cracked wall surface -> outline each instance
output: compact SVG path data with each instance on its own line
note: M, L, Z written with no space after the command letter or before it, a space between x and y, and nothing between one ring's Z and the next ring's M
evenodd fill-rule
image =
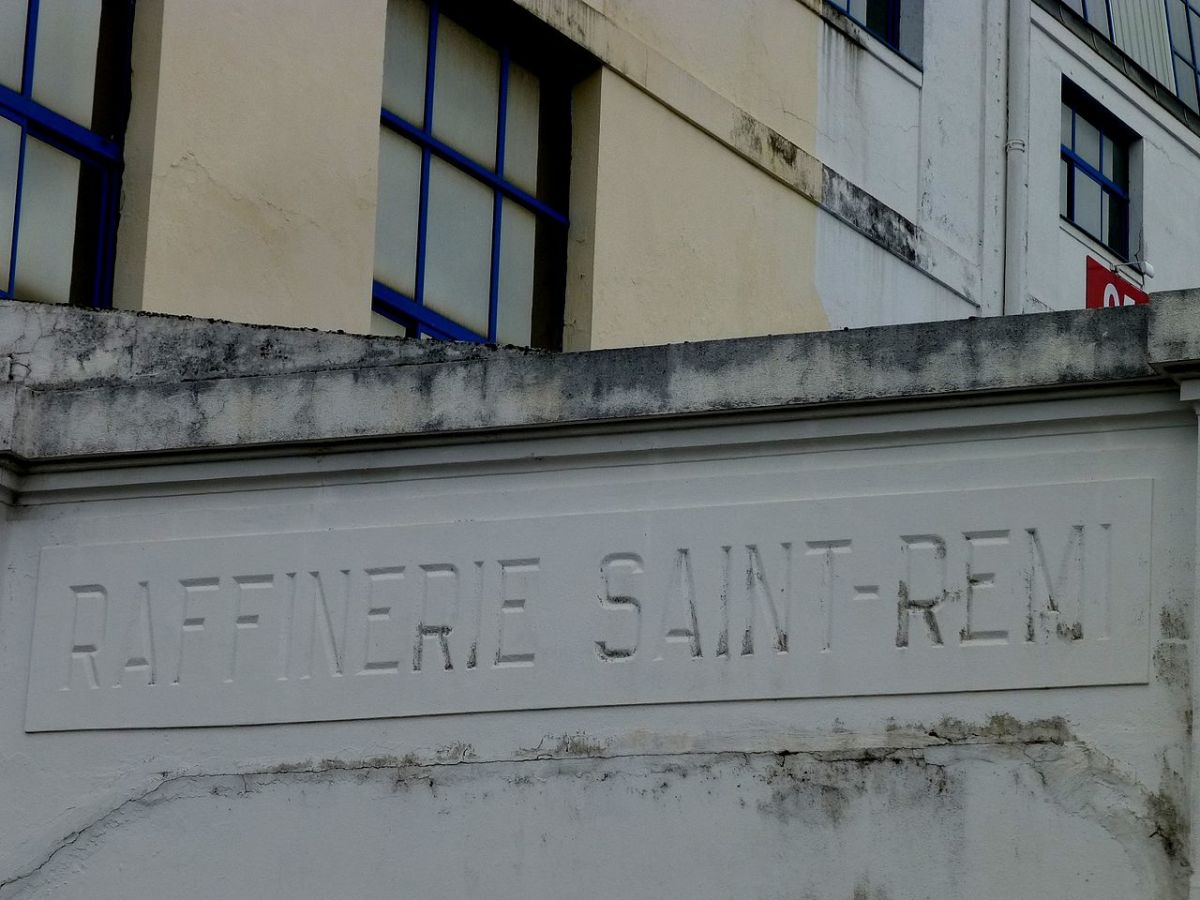
M1172 841L1180 840L1140 785L1122 778L1078 743L1056 737L1044 743L976 743L861 751L721 753L609 756L580 753L549 759L481 762L467 747L458 761L332 760L268 770L167 777L68 836L37 867L0 882L0 897L74 896L83 880L90 895L311 897L350 893L358 897L553 896L571 881L577 894L654 898L675 890L706 898L738 895L839 898L1043 896L1048 884L1063 898L1184 897L1187 869Z

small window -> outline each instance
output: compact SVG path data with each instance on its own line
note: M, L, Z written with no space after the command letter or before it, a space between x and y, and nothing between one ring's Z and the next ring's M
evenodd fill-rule
M570 146L569 121L570 85L578 59L559 37L526 13L504 3L453 3L446 0L390 0L388 7L380 138L379 191L373 299L376 331L448 339L556 347L561 345Z
M1172 60L1176 82L1176 93L1183 102L1194 111L1200 111L1200 93L1198 86L1200 71L1200 0L1166 0Z
M132 11L130 0L3 0L0 4L0 297L95 306L110 305L122 158L121 143L128 104L130 35Z
M1064 0L1064 4L1105 36L1108 40L1113 40L1113 33L1111 9L1108 0Z
M923 0L830 0L831 5L855 21L890 47L914 63L920 65L923 33Z
M1128 255L1130 224L1130 151L1137 139L1130 130L1072 85L1064 84L1061 114L1060 215L1125 259Z

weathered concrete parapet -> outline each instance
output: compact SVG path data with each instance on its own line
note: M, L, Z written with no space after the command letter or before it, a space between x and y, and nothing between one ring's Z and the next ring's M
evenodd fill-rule
M221 892L280 898L419 896L427 898L581 896L790 896L858 900L1043 897L1094 900L1200 897L1194 721L1197 471L1194 357L1200 354L1200 320L1185 296L1143 307L561 355L0 303L0 808L22 812L0 818L0 899L54 895L198 898Z
M17 459L36 460L108 453L154 452L468 433L552 425L626 422L672 416L810 408L876 401L933 399L986 392L1044 390L1155 379L1200 357L1200 333L1189 297L1100 314L1077 312L922 324L558 355L526 350L438 344L17 303L0 306L0 348L15 395L0 404L15 407L3 446Z

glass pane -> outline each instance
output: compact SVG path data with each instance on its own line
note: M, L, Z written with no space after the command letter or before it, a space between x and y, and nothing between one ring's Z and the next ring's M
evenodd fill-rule
M371 317L371 329L370 333L373 335L403 337L407 336L407 331L406 327L376 312L372 312Z
M1171 43L1175 50L1187 56L1190 52L1189 35L1186 18L1186 9L1184 0L1167 0L1168 14Z
M513 63L510 67L508 101L506 121L505 178L532 194L536 194L537 180L540 86L538 78L521 66Z
M923 32L923 2L909 3L902 2L900 7L899 22L899 51L908 58L919 63L922 58Z
M0 0L0 83L16 91L20 91L24 55L25 27L28 0Z
M1063 103L1061 115L1061 132L1060 139L1063 146L1070 148L1072 147L1072 125L1073 113L1070 107Z
M867 6L868 0L848 0L847 8L850 16L861 22L865 22L867 14Z
M1103 173L1115 183L1123 188L1127 188L1128 180L1127 148L1122 144L1105 135L1103 141Z
M1069 218L1068 180L1070 177L1071 169L1067 162L1060 158L1060 215Z
M22 189L17 253L15 294L20 299L67 303L70 293L77 203L80 173L79 161L31 137L27 137Z
M382 106L420 128L424 126L424 95L429 11L423 0L389 0L387 11Z
M1195 71L1178 57L1173 57L1177 83L1177 93L1181 100L1194 111L1198 110L1196 81L1195 76Z
M1086 7L1087 19L1092 26L1108 37L1111 37L1108 20L1106 0L1087 0Z
M537 221L534 214L512 201L504 200L502 221L500 277L499 283L497 337L498 342L526 346L530 344L534 279L534 258Z
M435 136L482 165L494 169L499 101L499 52L449 19L443 16L439 18L437 55L435 71L433 130Z
M38 17L33 82L33 96L35 100L86 127L91 127L101 5L101 0L41 0Z
M1128 240L1127 214L1126 216L1127 205L1120 199L1110 195L1106 192L1104 196L1104 228L1105 240L1108 245L1122 255L1126 255Z
M1095 126L1082 116L1077 114L1075 118L1075 152L1098 171L1100 167L1099 153L1100 149L1100 132Z
M414 143L385 128L380 130L379 181L374 272L374 278L411 297L415 297L415 280L417 249L420 187L421 151Z
M1082 0L1065 0L1065 5L1066 5L1075 12L1082 17L1084 14Z
M6 119L0 118L0 290L7 291L10 266L12 233L15 211L15 201L18 172L21 131L20 127Z
M1111 245L1109 238L1111 222L1111 208L1112 196L1107 192L1102 192L1101 199L1101 230L1099 233L1103 241Z
M1191 26L1192 53L1191 58L1194 65L1200 58L1200 16L1193 12L1189 12L1189 19Z
M867 0L866 17L862 20L869 30L878 35L887 38L889 34L888 22L889 16L889 0Z
M1095 237L1100 238L1103 234L1101 226L1101 189L1098 183L1094 181L1079 170L1074 171L1074 223Z
M487 334L490 281L493 192L481 183L435 157L431 164L426 258L425 305L482 335Z

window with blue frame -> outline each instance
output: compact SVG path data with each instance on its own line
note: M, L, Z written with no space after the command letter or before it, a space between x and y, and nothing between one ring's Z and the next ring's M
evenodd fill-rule
M128 106L132 0L0 0L0 297L95 306L110 306L122 163L121 143Z
M1130 130L1072 85L1064 83L1061 116L1060 182L1060 215L1107 247L1120 258L1128 258L1130 225L1130 156L1136 137Z
M1200 3L1195 0L1166 0L1172 60L1176 82L1176 93L1183 102L1194 111L1200 111Z
M1111 11L1108 0L1063 0L1064 4L1085 20L1094 28L1099 31L1109 40L1113 40L1114 31Z
M829 0L831 5L863 27L869 32L906 58L919 65L921 61L923 37L923 0Z
M1170 57L1175 83L1175 93L1183 103L1194 111L1200 112L1200 0L1163 0L1170 47ZM1149 48L1156 48L1159 41L1158 32L1147 19L1147 11L1138 11L1136 17L1130 21L1130 9L1126 11L1123 37L1118 33L1112 0L1059 0L1062 4L1084 20L1107 39L1120 47L1123 41L1139 45L1144 53ZM1133 52L1131 47L1121 47L1125 52ZM1161 25L1162 19L1158 18L1156 25Z
M455 3L444 0L389 0L380 134L379 187L373 302L377 331L438 338L555 347L561 344L567 217L566 199L570 151L569 86L580 61L529 15L505 3Z

